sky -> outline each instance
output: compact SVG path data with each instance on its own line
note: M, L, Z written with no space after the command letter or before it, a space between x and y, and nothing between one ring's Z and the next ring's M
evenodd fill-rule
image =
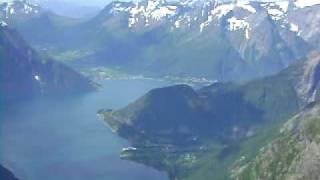
M99 7L104 6L111 2L113 0L65 0L63 1L70 2L84 5L99 6Z
M113 0L28 0L30 1L41 2L50 1L52 2L57 1L61 1L73 3L80 5L89 6L96 6L103 7L105 6ZM11 1L13 0L0 0L0 3L5 2Z
M40 2L50 1L51 3L54 2L58 1L73 3L77 5L89 6L104 7L108 4L114 0L28 0L31 1L36 1ZM11 0L0 0L0 3L6 1L13 1ZM130 1L128 0L120 0L123 1ZM265 0L263 1L267 1L269 0ZM39 3L41 4L43 3Z

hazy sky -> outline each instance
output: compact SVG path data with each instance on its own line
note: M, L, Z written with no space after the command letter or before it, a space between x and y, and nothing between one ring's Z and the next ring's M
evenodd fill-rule
M109 3L113 1L114 0L28 0L31 1L43 1L41 2L48 1L52 2L61 1L59 2L63 1L82 5L89 6L95 6L104 7ZM0 2L9 1L13 1L11 0L0 0ZM119 0L122 1L131 1L129 0ZM266 1L268 0L263 0ZM275 1L277 0L272 0ZM171 0L167 0L169 1ZM225 0L227 1L229 0Z
M104 6L111 2L113 0L63 0L65 1L75 3L86 5L100 6Z
M27 0L31 2L33 2L31 1L37 2L41 1L40 2L50 1L52 2L59 1L72 2L70 3L80 4L88 6L88 5L91 6L98 6L103 7L112 1L113 0ZM0 0L0 4L2 2L6 2L11 1L13 0Z

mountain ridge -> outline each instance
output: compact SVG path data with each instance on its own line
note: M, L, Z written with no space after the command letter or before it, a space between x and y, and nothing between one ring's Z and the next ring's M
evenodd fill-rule
M39 96L73 94L95 90L96 86L93 82L79 74L70 68L45 56L41 56L34 51L20 36L16 31L7 26L0 26L0 51L1 63L0 67L1 89L2 94L1 99L5 102L12 102L32 98Z
M171 178L186 179L193 177L205 179L216 177L227 179L230 174L229 170L237 159L245 156L248 160L257 153L260 147L271 140L276 135L275 131L288 119L301 111L319 98L318 73L319 73L320 55L316 53L309 56L307 60L299 62L293 65L276 75L256 80L243 84L217 83L196 91L186 85L180 85L157 89L151 91L126 107L116 111L106 110L99 112L115 132L130 141L133 147L128 149L124 149L122 153L123 158L146 164L161 170L166 170ZM220 167L214 168L208 165L207 158L210 155L212 164L221 163ZM206 175L196 174L200 171L205 171ZM306 91L299 91L305 87ZM255 139L261 140L255 143ZM184 159L187 155L190 158Z
M116 52L113 59L110 49L115 48L111 44L110 48L106 42L107 48L102 50L100 54L92 59L105 58L104 64L119 67L124 67L129 66L133 69L151 74L168 74L181 76L188 75L226 81L244 79L252 79L275 73L303 57L314 47L299 35L297 29L291 28L287 15L279 17L269 12L277 10L285 14L289 12L280 9L280 5L270 3L250 2L215 4L215 1L198 1L190 7L184 3L160 1L143 1L138 3L128 2L114 2L110 4L95 18L89 21L88 27L98 27L102 37L104 33L115 34L118 30L120 38L105 39L110 42L116 41L121 42L127 38L129 46L133 51L120 53L130 55L130 60L125 57L118 57ZM116 48L126 47L127 40L115 47ZM318 10L317 5L309 7ZM163 50L161 54L157 52L157 49ZM166 49L176 49L173 52ZM196 71L202 68L202 72Z
M319 144L319 102L314 102L308 106L302 111L289 120L280 130L280 135L267 145L263 147L257 156L252 161L245 165L236 167L234 170L233 178L239 180L244 179L248 180L253 179L296 179L294 180L303 179L317 179L319 176Z
M232 2L209 1L175 2L170 2L154 0L146 0L138 3L132 2L113 2L108 5L96 16L84 22L75 22L65 26L62 19L52 17L46 18L42 15L35 20L19 26L18 30L20 30L26 39L31 41L32 45L42 52L48 53L61 61L66 61L75 67L88 64L93 67L102 66L126 72L126 73L160 77L165 76L206 78L211 80L226 81L245 81L274 74L306 56L312 50L318 48L319 36L320 30L315 26L319 18L315 15L320 11L320 7L317 2L305 7L295 1L265 2L242 1ZM53 28L49 32L37 27L36 33L30 34L30 28L42 25ZM314 29L307 28L314 23Z
M18 178L17 178L7 169L1 165L0 166L0 173L1 171L0 176L0 178L4 180L18 180Z

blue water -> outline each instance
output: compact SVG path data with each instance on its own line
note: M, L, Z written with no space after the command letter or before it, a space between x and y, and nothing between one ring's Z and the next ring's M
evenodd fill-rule
M128 161L121 160L119 157L120 150L128 145L128 142L114 134L110 130L96 115L97 110L104 108L120 108L126 105L153 88L165 86L169 83L150 80L109 80L100 82L104 87L101 91L88 94L78 97L59 99L41 99L21 104L10 108L6 108L5 112L1 114L0 127L0 163L14 172L14 174L22 180L136 180L168 180L167 176L164 172L160 172L148 167Z

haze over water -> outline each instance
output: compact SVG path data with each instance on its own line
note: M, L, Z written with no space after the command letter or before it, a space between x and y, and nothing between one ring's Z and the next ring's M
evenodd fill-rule
M8 108L1 113L0 136L0 163L12 170L18 178L25 180L36 180L40 179L53 180L86 180L90 179L101 180L139 180L143 179L162 180L167 180L166 174L142 165L120 159L119 155L122 148L128 146L127 142L111 132L96 115L97 111L102 108L119 108L126 105L151 89L157 87L161 87L169 84L164 82L148 80L111 80L102 82L104 89L101 91L89 94L79 97L60 99L43 99L22 104L16 107Z

